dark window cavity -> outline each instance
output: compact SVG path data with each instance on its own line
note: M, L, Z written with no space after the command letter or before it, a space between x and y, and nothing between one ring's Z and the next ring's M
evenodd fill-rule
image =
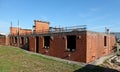
M20 44L24 45L24 37L21 37L21 41L22 43Z
M15 37L15 43L17 43L17 37Z
M107 36L104 36L104 46L107 46Z
M67 36L67 51L75 51L76 49L76 36L74 35L69 35L71 36Z
M39 53L39 37L37 35L36 40L36 52Z
M44 36L44 48L49 48L50 46L50 36Z

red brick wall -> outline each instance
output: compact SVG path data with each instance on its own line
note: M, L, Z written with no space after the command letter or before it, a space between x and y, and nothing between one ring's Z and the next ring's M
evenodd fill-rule
M113 50L112 47L114 46L115 36L106 34L91 32L86 32L88 33L84 32L74 33L70 32L72 33L66 33L63 35L59 33L58 34L54 34L50 35L50 47L49 49L45 49L44 46L44 35L39 35L39 53L48 55L61 58L65 59L69 59L74 61L85 62L87 63L97 59L110 53L114 51ZM67 40L66 36L68 35L76 35L76 50L73 52L68 52L67 49ZM29 50L33 52L36 52L36 36L31 36L33 35L29 36ZM107 45L105 49L104 45L104 36L108 37L107 38ZM24 38L25 39L24 42L26 42L26 39Z
M0 45L10 45L10 42L8 41L10 41L8 36L2 35L4 36L0 36Z
M10 45L10 39L7 35L6 37L6 40L5 45Z
M20 35L31 34L32 32L32 30L26 29L20 29Z
M93 32L88 32L87 35L87 51L86 49L87 53L86 51L87 57L86 58L86 62L90 62L97 59L110 53L113 52L112 48L113 48L115 40L115 36L106 34L95 33ZM108 37L107 38L107 45L105 48L104 43L104 36Z
M18 34L18 28L16 27L10 27L10 34L14 35Z
M68 59L76 61L85 62L86 60L85 61L86 57L86 35L85 34L77 35L76 40L76 51L74 52L67 52L66 45L66 35L64 36L59 36L59 33L58 35L52 36L51 37L50 44L50 48L49 49L45 49L44 46L44 37L43 36L39 36L39 43L40 41L39 46L39 53L48 55L61 58L66 59ZM30 40L30 49L32 52L36 52L36 49L35 44L36 46L35 41L35 37L31 37ZM70 57L67 56L70 54Z
M30 38L29 36L29 42L30 40L29 44L30 46L29 45L29 50L33 52L36 52L36 47L35 40L36 38L31 36Z
M29 29L25 29L19 28L19 33L20 35L31 34L32 32L33 31ZM18 28L16 27L10 27L10 34L13 35L17 35L18 33Z
M114 45L115 47L115 41L116 43L115 39L116 41L115 36L111 36L110 39L110 52L114 52L113 47Z
M48 33L49 27L49 22L45 22L36 20L34 21L35 23L35 33L39 33L43 32L47 33L46 32Z
M6 36L0 36L0 45L6 45Z

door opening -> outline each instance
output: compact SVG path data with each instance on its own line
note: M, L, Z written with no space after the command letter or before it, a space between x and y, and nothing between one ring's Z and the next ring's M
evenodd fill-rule
M36 53L39 53L39 38L40 37L36 36Z

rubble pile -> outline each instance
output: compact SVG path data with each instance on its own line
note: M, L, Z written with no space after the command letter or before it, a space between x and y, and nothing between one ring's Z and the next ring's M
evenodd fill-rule
M113 57L108 60L104 63L101 65L104 67L114 69L120 71L120 56L117 56L117 55Z
M120 66L120 56L115 56L112 60L111 58L111 63L115 64L116 65Z

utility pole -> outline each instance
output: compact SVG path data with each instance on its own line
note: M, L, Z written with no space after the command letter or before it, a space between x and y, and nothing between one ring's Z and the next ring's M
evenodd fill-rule
M12 35L12 20L11 22L10 25L11 23L10 32L10 36L9 34L10 38L10 42L9 40L11 46L12 44L12 40L13 42Z
M12 20L11 22L10 33L12 36Z
M18 48L19 46L20 41L19 43L20 40L19 39L20 39L19 36L19 19L18 21Z
M11 22L11 28L12 26L12 20Z

